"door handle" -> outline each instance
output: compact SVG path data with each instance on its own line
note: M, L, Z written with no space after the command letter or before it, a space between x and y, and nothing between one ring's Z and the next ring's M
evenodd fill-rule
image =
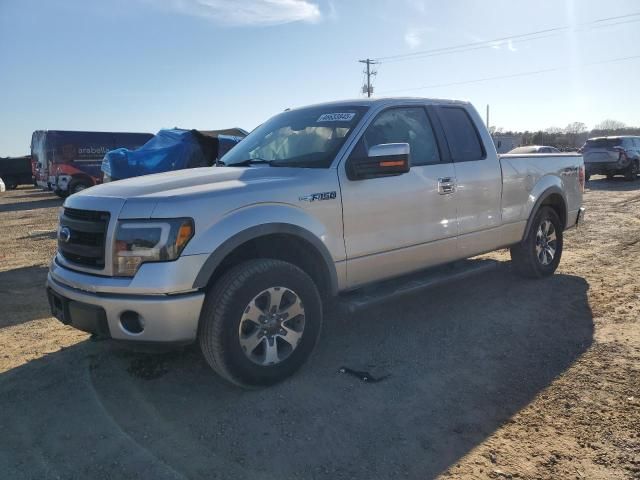
M438 178L438 193L442 195L454 193L455 189L455 180L450 177L445 177L443 178Z

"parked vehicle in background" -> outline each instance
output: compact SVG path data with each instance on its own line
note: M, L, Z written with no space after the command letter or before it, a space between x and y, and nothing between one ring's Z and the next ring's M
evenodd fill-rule
M33 186L37 188L38 186L38 180L37 182L38 176L38 163L36 159L32 156L30 156L31 169L32 175L32 182Z
M224 130L206 131L175 129L168 129L160 130L152 139L136 150L121 148L107 152L102 163L103 181L105 182L145 175L189 168L205 167L214 165L220 157L226 153L246 136L247 132L238 128Z
M625 179L631 181L635 181L639 172L640 174L640 137L636 136L611 136L607 137L599 137L588 139L581 149L585 164L587 181L591 175L598 174L606 175L609 180L616 175L624 175Z
M60 218L57 252L48 272L48 292L53 315L65 323L110 338L132 342L183 343L198 341L208 364L225 379L239 385L268 385L286 378L305 362L316 344L322 324L323 300L335 296L353 306L377 300L384 294L415 288L417 280L407 274L509 246L515 270L526 277L538 278L553 274L561 260L564 231L581 221L584 166L580 154L498 156L482 119L469 102L405 98L333 102L281 112L257 128L221 159L222 166L169 172L104 184L67 198ZM394 276L397 288L384 287Z
M508 152L510 154L554 154L561 153L561 151L555 147L549 146L530 145L526 146L521 146L514 149Z
M23 156L21 157L12 157L0 158L0 178L2 178L7 189L15 189L18 185L25 184L32 184L33 182L31 163L31 156Z
M63 197L100 183L102 179L102 173L100 168L104 155L110 150L120 147L137 148L154 136L148 133L89 132L83 131L64 131L48 130L46 131L35 131L32 136L31 153L36 163L37 169L37 184L43 188L51 190Z

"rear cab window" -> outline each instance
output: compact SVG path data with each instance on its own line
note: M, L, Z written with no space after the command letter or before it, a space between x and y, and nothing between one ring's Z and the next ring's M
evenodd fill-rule
M452 106L444 106L437 109L440 120L442 124L453 162L460 162L481 160L486 158L486 153L476 127L465 108Z

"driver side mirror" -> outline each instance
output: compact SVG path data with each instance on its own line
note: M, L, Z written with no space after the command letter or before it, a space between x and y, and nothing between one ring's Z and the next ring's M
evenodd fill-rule
M347 168L347 175L350 180L359 180L389 176L400 175L406 173L410 170L410 145L407 143L389 143L376 145L369 148L367 157L355 158L350 158Z

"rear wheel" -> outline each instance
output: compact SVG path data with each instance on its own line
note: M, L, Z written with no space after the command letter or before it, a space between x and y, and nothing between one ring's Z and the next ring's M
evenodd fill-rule
M13 178L9 177L9 178L4 179L5 186L7 190L14 190L16 189L18 185L17 181Z
M207 294L200 318L199 339L200 347L207 362L221 377L237 385L248 387L270 385L278 382L293 374L309 357L318 339L322 321L322 307L318 290L309 276L295 265L277 260L259 259L243 263L233 268L219 279Z
M625 179L628 181L635 181L639 172L639 167L638 160L632 160L629 165L625 171Z
M562 224L555 210L549 207L543 207L536 213L529 232L524 240L510 249L513 264L517 273L528 278L539 278L553 274L557 268L561 258L563 245Z

